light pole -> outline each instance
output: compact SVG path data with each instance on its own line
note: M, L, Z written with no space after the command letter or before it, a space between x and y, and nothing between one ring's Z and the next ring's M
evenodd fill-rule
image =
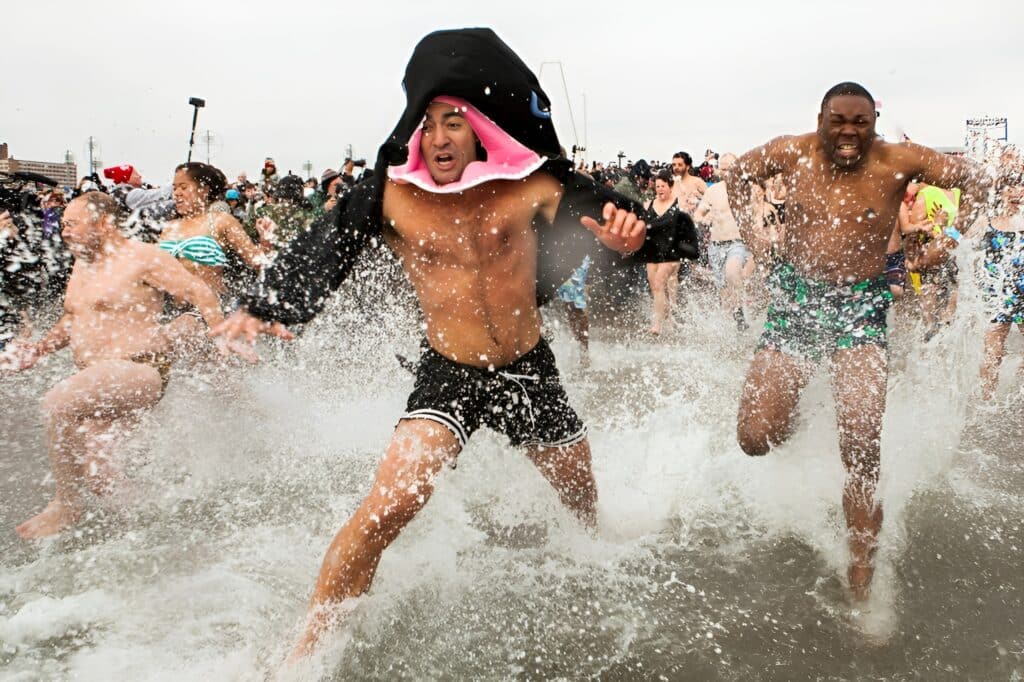
M545 61L540 64L537 78L539 82L542 75L544 66L549 65L556 65L559 70L563 87L563 91L565 96L574 138L574 142L578 147L579 143L579 137L577 131L570 98L567 87L563 66L561 61Z
M197 97L191 97L189 100L189 104L194 107L194 113L192 123L187 161L191 162L192 151L194 144L195 133L199 108L205 107L205 100Z

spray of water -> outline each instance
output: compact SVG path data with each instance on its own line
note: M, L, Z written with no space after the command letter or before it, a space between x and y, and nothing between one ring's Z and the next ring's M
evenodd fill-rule
M432 501L384 555L371 593L346 605L344 621L311 661L287 673L297 679L502 678L774 679L911 677L1008 678L1024 671L1020 560L1023 468L1018 447L1024 428L1013 360L1008 360L997 408L975 408L982 325L974 283L965 276L957 320L926 345L921 325L898 306L892 317L891 370L880 495L886 511L872 613L858 620L844 597L845 530L840 503L842 479L830 389L822 374L806 389L795 438L764 458L746 458L735 443L736 406L755 336L736 337L732 319L701 300L684 303L677 335L657 344L627 332L626 318L595 323L591 370L575 369L576 348L553 312L554 344L571 400L589 425L600 498L597 536L582 530L528 460L493 433L480 432L439 481ZM0 670L13 679L260 679L279 667L299 631L312 583L328 541L364 495L413 381L392 354L415 356L422 333L409 293L390 272L358 274L326 312L291 346L265 346L261 367L177 368L166 395L125 452L130 484L71 533L29 546L6 532L0 542ZM0 488L6 529L37 509L51 492L35 404L47 387L70 371L65 359L5 383ZM966 273L978 255L965 249L960 258Z

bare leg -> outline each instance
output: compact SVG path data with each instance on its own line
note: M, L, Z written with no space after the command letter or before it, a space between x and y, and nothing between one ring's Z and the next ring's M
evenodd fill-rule
M668 303L665 293L665 285L660 273L659 268L660 264L654 263L648 263L647 268L648 281L651 289L653 301L653 318L652 325L649 331L654 334L660 334L662 331L662 324L667 314L667 307Z
M746 265L738 256L731 256L726 261L724 270L725 284L722 293L723 306L732 313L740 330L745 330L747 326L744 316L743 310L746 270ZM753 266L752 259L748 258L746 262Z
M585 525L591 528L596 526L596 512L597 490L592 470L591 455L588 441L584 440L576 444L566 447L545 448L537 447L530 448L527 454L543 475L555 489L562 503L576 514Z
M721 295L723 306L730 312L741 306L742 298L743 276L743 265L738 257L732 256L727 259L724 268L724 275L725 283Z
M585 366L589 366L589 317L587 311L578 309L571 303L566 303L565 308L570 328L581 349L581 364Z
M882 521L882 510L875 497L880 470L880 438L886 398L887 360L885 349L872 345L863 345L850 349L837 351L832 358L831 374L838 422L840 452L846 471L843 504L848 529L851 560L848 570L849 586L854 599L865 600L874 573L873 558Z
M981 368L982 396L983 400L990 400L995 394L998 384L1000 366L1005 354L1005 344L1011 328L1010 324L992 324L986 332L984 338L984 356Z
M335 536L325 555L312 597L305 631L292 655L293 659L309 655L330 624L329 606L359 595L369 588L382 553L427 502L433 490L433 479L446 463L456 457L460 449L459 441L447 428L435 422L421 419L399 421L387 451L379 466L373 487L354 514Z
M756 269L756 262L752 255L748 255L742 267L742 273L745 280L750 278L754 273Z
M953 281L948 284L948 290L946 303L940 315L940 321L944 324L949 324L952 320L956 311L959 291L957 286L957 282Z
M661 267L664 272L665 287L667 300L666 319L670 324L673 321L672 314L676 307L677 296L680 284L679 282L680 262L662 264Z
M926 330L925 341L929 340L937 332L939 321L939 310L941 305L940 296L940 286L935 284L922 283L919 297L922 320L925 324Z
M84 419L78 429L82 433L84 446L81 468L81 477L86 487L97 497L110 493L122 479L122 472L115 460L116 447L120 440L131 432L138 423L137 413L130 413L118 419Z
M54 497L40 513L16 526L16 534L25 539L34 539L52 535L77 523L82 513L82 491L79 484L80 468L74 453L85 452L84 436L73 423L58 426L49 423L47 430L49 446L49 458L56 485Z
M742 450L750 456L765 456L772 446L784 442L790 435L794 416L800 395L810 378L812 366L804 360L778 351L766 349L756 352L748 372L739 409L737 429L738 440Z
M88 458L97 438L104 438L112 425L138 410L150 407L158 401L162 393L162 383L158 371L147 365L121 360L109 360L96 363L58 384L44 398L43 407L47 428L51 466L57 483L55 497L42 513L19 525L16 530L23 538L38 538L54 534L75 523L82 513L82 487L89 482L88 474L97 462Z

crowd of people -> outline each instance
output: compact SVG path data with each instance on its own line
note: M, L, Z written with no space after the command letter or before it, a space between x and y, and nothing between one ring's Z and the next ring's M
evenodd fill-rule
M279 175L272 158L266 158L258 183L250 182L244 172L232 183L218 167L196 161L176 167L172 183L157 187L145 182L138 169L129 164L114 166L81 178L75 187L61 187L51 179L32 173L0 174L0 263L3 272L0 282L0 350L17 334L23 310L61 298L72 266L72 254L61 235L62 217L70 201L93 191L108 195L116 202L121 233L130 238L147 243L156 242L206 280L219 294L231 296L251 284L263 258L281 247L326 212L360 180L373 175L362 160L346 159L339 169L325 169L319 181L290 174ZM217 271L198 266L213 266Z
M699 167L685 151L662 163L639 160L622 167L597 163L575 167L560 148L533 74L488 30L431 33L417 49L406 74L408 109L382 150L375 172L350 159L315 180L280 174L270 157L255 184L240 174L234 183L209 163L179 164L168 187L147 187L136 169L125 164L83 181L69 197L28 177L7 183L8 209L0 218L3 247L3 368L24 371L48 354L70 346L77 370L43 397L49 453L57 489L46 509L17 528L26 539L52 535L79 521L90 494L101 494L119 481L112 448L143 411L160 401L173 365L211 353L208 326L220 351L254 359L250 343L259 333L292 339L287 327L315 317L375 237L391 248L415 289L425 323L426 348L415 370L417 381L367 497L335 537L323 563L299 654L309 653L330 620L324 608L368 590L381 554L429 499L435 477L483 425L503 433L535 463L565 504L589 527L596 522L597 491L585 425L570 405L541 329L539 301L562 300L584 348L589 334L587 283L602 252L617 252L645 266L653 304L650 335L666 337L681 284L714 287L739 333L748 329L749 295L755 285L767 291L764 326L739 401L737 441L746 454L763 455L790 436L799 395L817 368L827 362L835 388L840 450L847 473L843 497L850 554L848 587L860 599L869 588L883 511L876 497L887 375L886 318L891 302L913 290L931 334L954 314L958 281L957 252L964 240L986 250L982 281L988 307L982 393L992 396L1010 327L1024 323L1024 187L1021 156L1010 147L991 169L910 143L889 144L876 136L874 99L860 84L840 83L823 97L817 132L776 138L742 155L709 151ZM478 73L482 62L528 111L436 92L487 92L450 79ZM546 277L547 239L570 232L597 237L585 258L557 263L558 282ZM62 297L62 317L34 342L20 312L54 296Z

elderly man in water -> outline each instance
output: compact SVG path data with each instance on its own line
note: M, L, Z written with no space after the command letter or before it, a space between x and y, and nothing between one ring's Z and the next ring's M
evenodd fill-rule
M185 339L201 340L198 320L188 313L163 326L160 322L166 293L195 307L209 326L224 320L219 301L211 289L168 254L153 245L130 241L119 232L117 201L100 192L89 192L71 202L63 217L62 236L76 258L65 295L63 316L39 342L21 341L6 350L0 368L22 371L35 365L40 358L70 345L77 372L51 389L42 400L49 454L56 487L54 498L43 511L16 527L19 535L28 539L50 536L76 523L84 512L86 491L99 495L107 492L120 473L112 458L111 443L160 400L168 383L172 352Z

